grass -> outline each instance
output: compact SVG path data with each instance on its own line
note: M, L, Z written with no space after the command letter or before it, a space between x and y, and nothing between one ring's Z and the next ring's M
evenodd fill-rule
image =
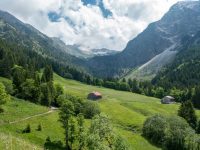
M133 150L155 150L160 148L153 146L146 140L141 136L141 132L142 126L146 118L155 114L173 115L177 115L177 111L179 106L179 104L164 105L160 103L159 99L136 94L129 92L123 92L105 88L86 85L76 81L70 80L66 80L62 78L55 74L55 82L60 84L64 87L65 91L71 94L76 95L83 98L86 98L88 93L95 91L101 92L103 96L103 100L97 101L103 113L105 113L112 121L115 127L117 132L124 138Z
M118 91L101 87L97 87L83 84L79 82L71 80L66 80L55 74L54 77L54 82L61 84L64 88L65 92L73 95L81 97L86 99L89 92L96 91L101 92L103 96L103 99L97 102L101 109L104 114L108 115L112 122L115 130L118 134L122 136L131 148L131 150L155 150L160 149L152 145L145 139L141 136L141 132L142 126L146 118L155 114L172 115L177 115L179 104L164 105L160 103L160 100L155 98L145 96L131 93L132 92L126 92ZM60 123L58 121L58 112L56 111L47 115L41 116L13 124L0 125L0 139L2 134L8 136L10 136L14 139L20 139L36 146L42 148L47 137L49 135L52 141L60 141L64 142L63 130ZM13 99L4 106L5 112L6 113L0 114L0 118L1 122L6 122L25 118L25 117L49 111L49 109L45 107L36 105L22 100ZM21 131L25 128L27 124L31 125L32 132L28 134L22 134ZM38 124L42 124L43 131L36 131ZM200 114L198 110L196 114ZM0 142L0 146L2 146L2 142Z
M1 131L7 134L11 134L16 137L20 137L23 139L28 140L32 143L41 147L43 147L46 139L48 136L50 137L52 141L59 141L59 140L63 141L64 137L64 132L61 126L60 122L58 122L58 114L57 112L46 115L34 118L21 122L14 124L8 124L3 126L0 130ZM31 133L26 134L22 134L22 130L26 127L27 124L30 124L31 128ZM37 128L40 123L42 126L42 131L37 131Z
M145 70L144 69L140 70L138 68L134 69L127 73L128 74L123 77L124 78L127 80L130 79L135 79L145 81L149 81L154 78L156 74L152 72L148 72Z
M37 105L34 104L27 101L22 100L12 97L10 101L8 101L4 106L3 104L4 113L1 113L0 118L0 123L6 123L10 122L24 118L35 115L49 111L49 108Z
M0 149L5 150L42 150L42 148L36 146L36 145L29 143L29 142L19 138L14 137L14 136L1 133L0 134Z

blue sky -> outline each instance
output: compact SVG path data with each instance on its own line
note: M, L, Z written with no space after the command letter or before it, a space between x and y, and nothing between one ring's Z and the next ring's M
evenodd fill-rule
M42 32L46 34L51 37L57 37L64 41L67 44L71 45L75 44L80 45L82 50L89 50L94 48L97 49L106 48L119 51L124 49L128 41L133 39L135 37L147 27L149 23L159 20L169 9L169 8L179 0L16 0L0 0L0 9L4 10L9 12L24 22L30 24Z
M108 18L108 17L112 17L112 13L109 9L105 8L104 4L102 0L81 0L83 3L83 5L87 6L91 5L96 6L98 6L101 11L101 12L103 16L103 17ZM56 13L58 12L52 12L54 11L48 13L49 19L53 22L55 22L60 21L58 20L62 17L61 14ZM67 20L69 24L72 24L71 20L67 17L66 18L66 22Z
M88 5L96 5L100 7L98 8L100 8L103 15L103 16L107 18L107 17L112 16L112 13L109 9L105 8L103 1L104 0L82 0L83 4L87 6Z

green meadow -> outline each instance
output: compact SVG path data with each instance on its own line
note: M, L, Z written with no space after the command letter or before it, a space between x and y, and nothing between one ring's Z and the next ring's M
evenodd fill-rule
M62 85L66 93L86 99L88 94L93 91L97 91L103 94L102 100L97 101L97 102L101 109L102 113L106 114L110 119L112 121L115 132L122 136L131 148L131 150L153 150L160 149L154 146L141 136L141 132L142 126L146 118L155 114L172 115L177 115L177 111L179 107L179 104L175 104L165 105L161 104L159 99L154 98L136 94L130 92L126 92L118 91L101 87L97 87L83 84L79 82L71 80L67 80L55 74L54 75L54 82ZM0 115L0 149L6 146L6 143L12 143L13 149L20 150L24 148L19 146L25 144L26 150L33 149L33 144L36 149L42 149L45 141L48 136L50 137L52 141L60 141L64 142L64 132L58 119L58 110L51 111L49 108L41 106L22 100L14 98L11 98L11 101L4 105L5 112ZM31 133L26 134L22 134L22 130L26 127L27 124L31 124ZM38 124L42 124L42 131L37 131ZM0 81L4 80L8 81L8 80L1 78ZM39 114L44 114L42 115L36 116ZM199 114L199 111L196 112ZM28 117L28 119L24 119ZM13 123L11 122L16 121Z

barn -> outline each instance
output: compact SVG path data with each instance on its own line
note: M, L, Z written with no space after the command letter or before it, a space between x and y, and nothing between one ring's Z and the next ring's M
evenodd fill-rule
M171 96L166 96L162 98L161 101L162 104L170 104L175 102L175 98Z
M102 98L102 94L98 92L91 92L90 94L89 92L87 99L93 100L97 100Z

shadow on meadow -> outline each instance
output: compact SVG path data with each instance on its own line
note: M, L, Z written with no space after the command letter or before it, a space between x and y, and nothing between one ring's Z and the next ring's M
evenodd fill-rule
M52 141L51 142L50 137L47 137L46 141L44 145L44 149L47 150L65 150L66 149L63 144L60 140L58 141Z

